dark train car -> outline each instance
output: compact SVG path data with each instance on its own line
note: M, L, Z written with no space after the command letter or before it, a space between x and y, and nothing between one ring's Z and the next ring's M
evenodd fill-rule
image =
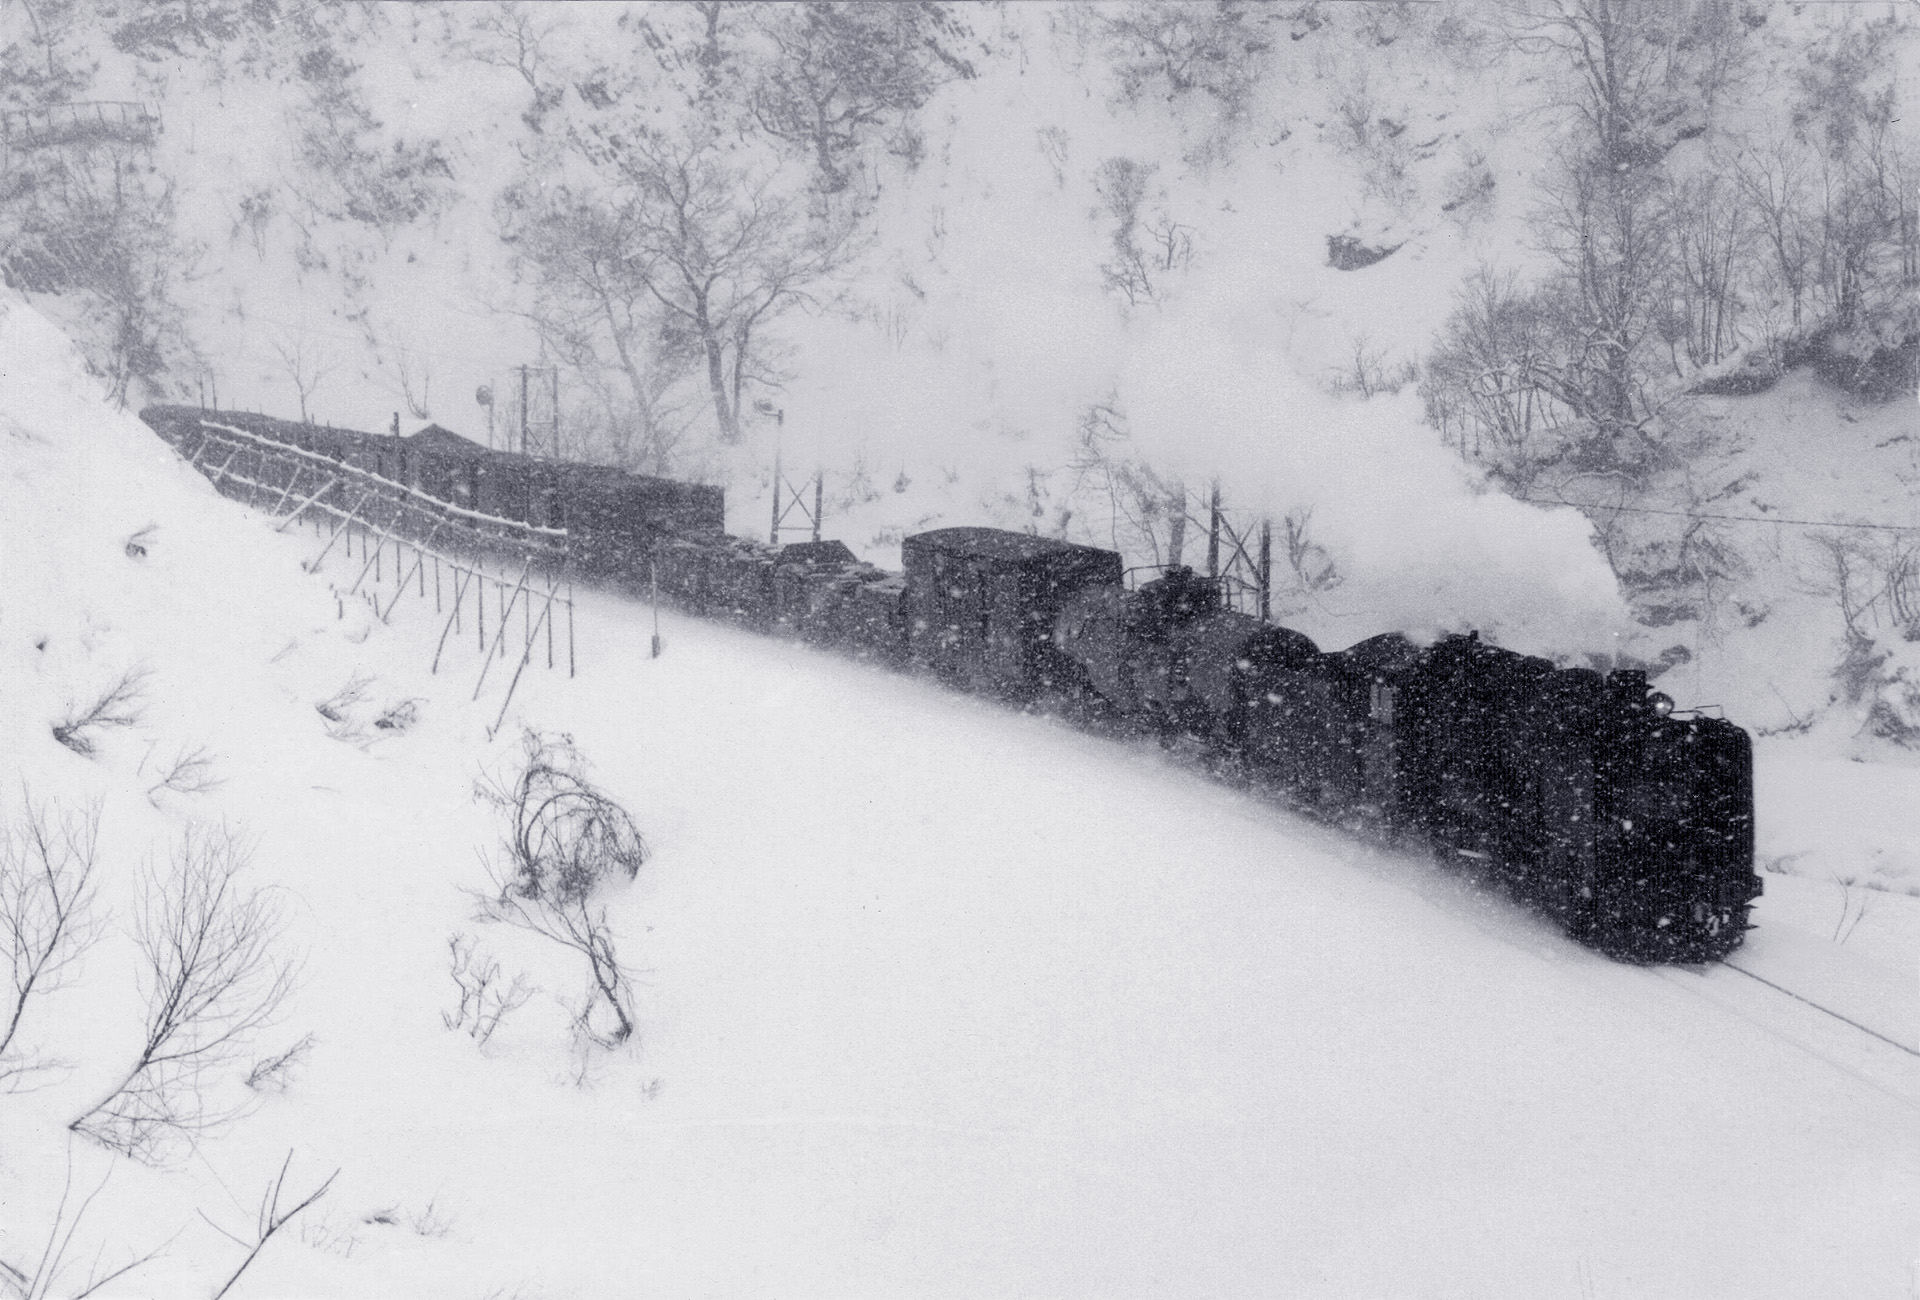
M908 537L903 542L906 638L911 661L962 687L1026 702L1064 677L1067 667L1053 646L1054 622L1064 601L1088 587L1119 586L1123 571L1118 553L1030 535L988 528L966 527L937 530Z
M1355 783L1340 778L1347 725L1339 678L1309 638L1299 632L1222 608L1217 586L1188 569L1176 568L1127 595L1111 588L1080 592L1065 604L1057 620L1056 641L1079 668L1085 686L1116 712L1139 720L1165 738L1192 737L1246 762L1261 777L1275 781L1295 797L1317 806Z
M632 582L659 544L669 537L719 533L724 524L724 494L720 488L632 474L616 469L494 451L433 425L410 439L291 421L250 413L160 406L142 411L142 419L185 451L204 420L236 428L331 458L477 515L567 531L569 553L584 576Z
M1400 822L1404 800L1397 706L1401 690L1421 662L1422 651L1400 633L1389 633L1364 640L1344 650L1327 654L1323 661L1333 673L1337 706L1346 727L1340 741L1346 760L1335 769L1341 781L1338 796L1363 820L1391 830Z
M1554 791L1591 786L1576 770L1585 760L1577 748L1563 753L1565 739L1577 738L1592 714L1578 684L1562 682L1553 663L1485 645L1473 636L1454 636L1432 645L1400 692L1397 707L1406 798L1439 851L1489 865L1525 884L1539 874L1554 837L1568 832L1555 814Z
M722 534L716 540L706 568L706 613L757 630L769 630L773 625L775 610L775 549L767 545Z
M861 658L876 658L893 664L904 655L902 609L904 579L856 559L850 549L837 540L787 545L779 550L774 570L775 626L781 632Z
M816 644L831 645L837 640L834 631L839 600L839 584L863 569L849 547L837 540L785 545L775 553L773 625L778 632Z

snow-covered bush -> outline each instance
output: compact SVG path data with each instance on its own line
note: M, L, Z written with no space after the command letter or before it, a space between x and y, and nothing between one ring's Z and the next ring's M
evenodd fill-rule
M477 797L500 810L508 822L499 857L484 857L495 892L480 898L479 919L516 925L571 949L586 959L592 983L588 1000L576 1018L581 1031L607 1047L626 1041L634 1033L630 977L619 960L605 905L597 900L602 887L617 877L634 878L647 858L647 847L627 810L585 779L585 764L567 736L552 737L529 731L523 737L523 760L510 779L484 778L476 787ZM610 1028L594 1028L594 1011L613 1020Z

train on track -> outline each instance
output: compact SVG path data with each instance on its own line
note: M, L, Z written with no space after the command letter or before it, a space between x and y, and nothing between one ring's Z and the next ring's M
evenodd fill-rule
M1226 608L1216 582L1182 567L1130 588L1117 552L983 526L947 528L906 537L898 574L861 562L839 540L772 546L725 534L720 490L491 451L456 437L402 439L221 412L218 420L398 479L463 508L566 531L581 574L633 594L655 594L686 610L915 671L1019 707L1052 710L1090 726L1153 734L1332 822L1421 844L1545 913L1581 943L1626 961L1692 963L1722 959L1741 944L1761 883L1754 869L1752 750L1747 732L1718 717L1680 711L1638 671L1565 668L1458 635L1422 647L1393 632L1329 653L1299 632ZM154 407L142 417L177 446L209 415L195 407Z

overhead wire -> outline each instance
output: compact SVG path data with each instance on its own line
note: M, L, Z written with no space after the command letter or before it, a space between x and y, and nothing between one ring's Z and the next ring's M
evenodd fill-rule
M1842 528L1902 532L1920 532L1920 524L1895 524L1801 519L1782 517L1751 516L1621 505L1601 502L1586 502L1518 496L1514 499L1533 504L1567 506L1584 510L1598 510L1733 522L1819 528Z

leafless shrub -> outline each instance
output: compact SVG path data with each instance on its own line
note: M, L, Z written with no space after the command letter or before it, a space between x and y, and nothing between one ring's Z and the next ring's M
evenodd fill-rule
M523 766L509 785L487 778L476 787L476 796L507 814L510 824L504 847L511 870L510 892L529 901L585 899L607 877L618 874L633 880L649 853L628 812L585 779L586 764L566 735L548 736L529 731L522 736Z
M245 1080L246 1086L256 1092L284 1092L316 1043L315 1035L307 1033L285 1051L256 1060Z
M162 791L191 795L209 793L224 784L224 779L216 775L213 756L205 746L197 746L191 749L181 748L159 771L159 779L147 788L148 801L157 805L157 798Z
M286 1178L293 1154L290 1149L276 1180L263 1192L253 1238L251 1242L223 1229L202 1214L202 1220L248 1252L239 1266L214 1294L213 1300L219 1300L226 1295L271 1239L288 1223L323 1197L339 1174L339 1168L302 1200L283 1211L280 1207Z
M1844 945L1876 901L1876 893L1871 887L1852 876L1843 877L1836 875L1833 879L1842 891L1842 904L1841 911L1832 936L1832 943Z
M1094 175L1101 204L1094 215L1110 217L1115 225L1110 241L1111 257L1099 266L1105 287L1121 293L1131 307L1160 299L1166 274L1187 268L1192 261L1194 229L1161 212L1148 213L1149 184L1158 166L1124 157L1112 157L1105 160Z
M1184 538L1187 518L1185 487L1167 481L1147 463L1127 453L1131 438L1129 421L1115 394L1084 409L1078 423L1079 444L1070 467L1074 475L1066 497L1077 504L1088 494L1103 500L1092 509L1106 513L1113 550L1149 552L1156 564L1172 554L1174 537ZM1064 530L1073 507L1062 507L1056 525Z
M330 723L343 723L347 718L351 707L364 699L373 681L372 676L356 674L333 695L315 705L316 711Z
M482 856L496 893L479 897L479 920L511 923L578 952L588 963L592 989L581 1023L597 1007L612 1017L612 1028L587 1030L603 1047L621 1044L632 1035L631 976L618 959L605 905L596 902L598 891L612 877L634 878L647 856L646 846L627 811L584 778L584 763L566 736L548 737L529 731L523 738L524 765L510 782L486 778L476 786L477 797L501 810L509 822L499 857Z
M1335 371L1330 385L1334 392L1370 398L1379 393L1394 394L1418 378L1418 368L1413 362L1390 363L1386 349L1374 346L1370 336L1364 331L1352 337L1346 364Z
M96 748L92 733L106 729L130 727L139 723L148 671L136 666L128 670L85 708L76 708L52 728L54 738L72 751L86 757L92 757Z
M172 855L172 872L164 879L150 871L136 927L147 1010L144 1040L134 1064L104 1097L70 1123L69 1128L119 1152L150 1162L158 1161L175 1139L189 1139L236 1118L239 1111L215 1109L207 1096L209 1074L232 1061L255 1031L270 1024L293 987L296 968L273 951L283 926L272 896L243 888L238 879L248 863L248 851L226 827L188 829Z
M316 1249L323 1250L349 1260L361 1242L357 1221L349 1220L349 1226L341 1228L332 1220L324 1219L303 1223L300 1229L300 1239L303 1245Z
M366 749L378 737L369 731L363 718L355 716L355 709L365 701L374 680L370 675L356 674L330 697L315 704L315 709L326 721L326 732L330 738Z
M410 698L395 702L387 706L373 722L374 728L385 731L403 732L411 728L419 720L418 700Z
M1284 521L1287 561L1301 590L1310 593L1324 592L1339 585L1342 580L1332 557L1325 549L1311 539L1309 527L1313 510L1309 507L1287 515Z
M450 966L449 973L459 992L459 1004L453 1011L442 1013L443 1022L448 1029L466 1031L477 1043L485 1045L507 1015L525 1004L534 991L523 975L516 975L510 983L503 985L501 968L497 959L478 951L474 939L465 933L449 935Z
M99 937L100 924L95 912L99 805L93 805L84 812L56 816L23 790L22 809L16 821L0 829L0 945L4 945L11 995L0 1037L0 1083L17 1084L44 1067L27 1056L9 1057L30 998L60 989L73 972L74 964Z
M1890 629L1912 641L1920 625L1912 621L1914 598L1912 588L1916 557L1912 544L1898 539L1890 542L1833 532L1812 536L1819 562L1815 591L1828 591L1838 603L1845 629L1845 650L1834 674L1848 704L1867 704L1867 726L1872 733L1906 747L1920 747L1920 690L1900 667L1887 668L1893 653L1880 647L1877 636Z
M436 1201L431 1201L420 1211L405 1211L398 1203L367 1213L361 1220L362 1224L369 1226L405 1227L422 1237L443 1238L450 1233L452 1225L440 1212Z
M453 1222L440 1211L436 1200L430 1200L422 1210L407 1212L406 1225L417 1235L428 1238L445 1238L451 1231Z

